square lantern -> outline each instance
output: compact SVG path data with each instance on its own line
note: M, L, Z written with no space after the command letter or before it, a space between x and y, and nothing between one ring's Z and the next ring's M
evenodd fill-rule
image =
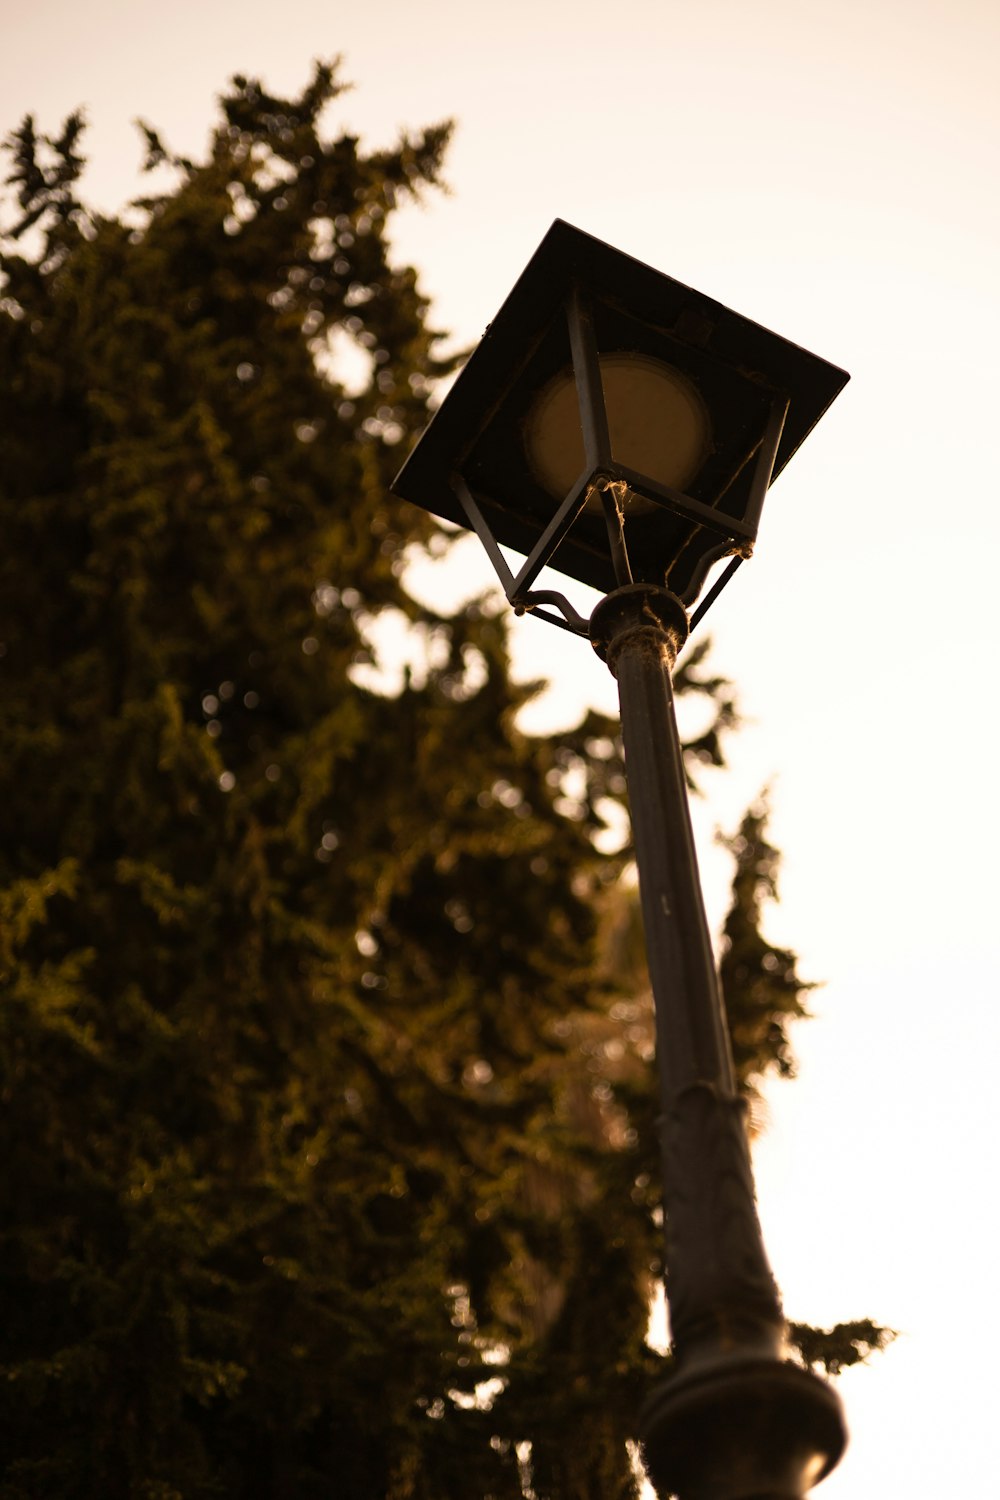
M665 586L692 608L714 561L731 555L735 566L753 550L765 491L849 378L846 373L710 299L559 220L555 221L393 483L395 493L439 516L478 531L514 607L529 609L555 601L563 617L544 616L583 632L587 626L558 594L532 592L533 582L546 564L605 593L633 581ZM499 548L509 547L527 559L515 576ZM703 603L695 622L722 584Z

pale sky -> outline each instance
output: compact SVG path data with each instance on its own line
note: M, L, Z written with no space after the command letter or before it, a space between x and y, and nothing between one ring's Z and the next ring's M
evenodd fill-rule
M356 88L331 115L330 129L353 128L372 146L449 115L459 124L447 172L453 191L399 217L397 253L418 265L438 323L465 345L481 334L554 217L563 217L851 371L853 380L777 483L765 506L758 551L709 616L716 667L736 679L751 726L732 743L732 773L715 777L699 820L712 913L719 917L726 867L710 842L717 821L731 827L764 781L773 783L773 833L785 855L782 897L770 930L801 954L803 973L826 982L796 1039L801 1079L770 1090L771 1126L755 1157L765 1237L790 1316L819 1323L870 1315L904 1334L886 1355L840 1381L854 1441L838 1472L818 1491L828 1500L916 1499L986 1491L995 1417L990 1356L1000 1334L993 1275L995 1122L986 1112L1000 1036L998 1004L996 606L991 574L999 536L996 475L1000 115L1000 7L992 0L616 0L508 0L494 8L448 0L363 3L107 0L1 0L0 127L6 134L29 109L49 131L79 102L89 107L90 196L108 210L138 191L135 115L149 119L178 151L200 153L213 117L213 99L233 72L255 73L276 90L298 91L314 57L341 53ZM586 698L614 706L612 682L585 644L534 620L517 630L519 669L556 685L534 722L570 717ZM490 573L470 547L461 580L472 592ZM454 576L421 569L419 588L455 590Z

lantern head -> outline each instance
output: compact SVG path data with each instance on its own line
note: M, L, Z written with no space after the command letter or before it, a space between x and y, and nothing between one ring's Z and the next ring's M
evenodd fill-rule
M849 378L842 370L558 219L552 226L395 480L393 491L433 513L479 532L514 607L524 610L555 602L562 617L544 616L583 632L587 626L560 595L531 589L546 564L605 593L632 581L664 586L692 608L714 563L730 555L734 567L753 550L765 491ZM523 554L525 563L515 575L501 548Z

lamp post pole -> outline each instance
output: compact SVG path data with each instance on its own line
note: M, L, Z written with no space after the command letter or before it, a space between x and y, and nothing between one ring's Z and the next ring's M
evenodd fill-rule
M736 1093L729 1039L701 895L671 690L671 670L690 629L688 616L717 561L732 560L696 610L695 623L753 547L765 492L847 380L846 372L568 225L556 220L393 485L398 494L480 535L511 605L590 639L618 681L633 831L656 1021L664 1195L666 1284L674 1354L671 1374L646 1401L639 1424L647 1470L662 1500L798 1500L837 1463L847 1440L839 1399L825 1382L784 1358L785 1323L757 1219L743 1104ZM587 622L561 593L534 585L546 564L606 595ZM525 555L516 575L502 549Z
M644 1458L651 1479L660 1496L679 1494L681 1500L798 1500L839 1458L846 1439L839 1400L826 1383L782 1359L784 1320L757 1219L743 1104L736 1094L729 1039L700 887L671 684L671 671L689 630L682 601L664 588L639 583L618 588L597 605L591 621L590 638L618 681L629 795L650 978L655 1003L666 1240L666 1282L675 1364L674 1374L648 1398L641 1419Z

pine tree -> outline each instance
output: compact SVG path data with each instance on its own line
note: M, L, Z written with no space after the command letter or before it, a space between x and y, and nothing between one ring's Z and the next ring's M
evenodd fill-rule
M794 1062L788 1023L808 1016L804 998L815 985L799 977L795 953L772 945L764 935L762 921L766 902L777 900L777 875L781 855L766 837L767 805L765 797L748 810L736 835L719 839L735 858L731 905L723 926L720 980L725 994L736 1074L745 1093L755 1101L759 1099L759 1083L771 1070L786 1078L794 1076Z
M768 805L765 793L746 813L736 834L719 838L735 859L731 904L723 925L720 973L738 1085L750 1104L749 1120L752 1131L760 1125L761 1083L770 1073L786 1079L795 1077L795 1062L789 1029L791 1022L809 1017L805 999L816 984L799 976L797 954L770 942L764 933L767 904L777 900L780 854L767 837ZM833 1376L888 1346L896 1333L868 1318L841 1322L829 1330L798 1322L788 1324L788 1344L806 1366Z
M503 627L489 599L449 617L417 605L404 587L407 548L446 545L427 519L387 494L402 448L426 421L434 380L449 370L411 270L393 264L386 229L395 204L438 183L448 126L408 135L386 152L323 134L320 117L341 90L334 70L321 65L299 99L278 100L252 79L234 78L205 162L183 161L145 126L147 166L171 171L173 186L116 218L94 216L80 197L82 115L50 139L27 120L10 141L15 208L0 265L0 509L0 768L0 951L4 1190L0 1252L4 1454L0 1496L386 1500L631 1494L624 1444L655 1358L644 1345L648 1288L658 1265L652 1081L643 1009L602 959L603 916L627 858L597 852L602 800L624 791L613 726L593 715L572 735L529 740L514 722L529 690L511 685ZM392 692L365 687L377 621L406 620L426 659ZM755 1020L753 1069L783 1063L766 1016ZM339 372L345 341L366 364L364 389L347 391ZM712 730L695 753L718 758Z

